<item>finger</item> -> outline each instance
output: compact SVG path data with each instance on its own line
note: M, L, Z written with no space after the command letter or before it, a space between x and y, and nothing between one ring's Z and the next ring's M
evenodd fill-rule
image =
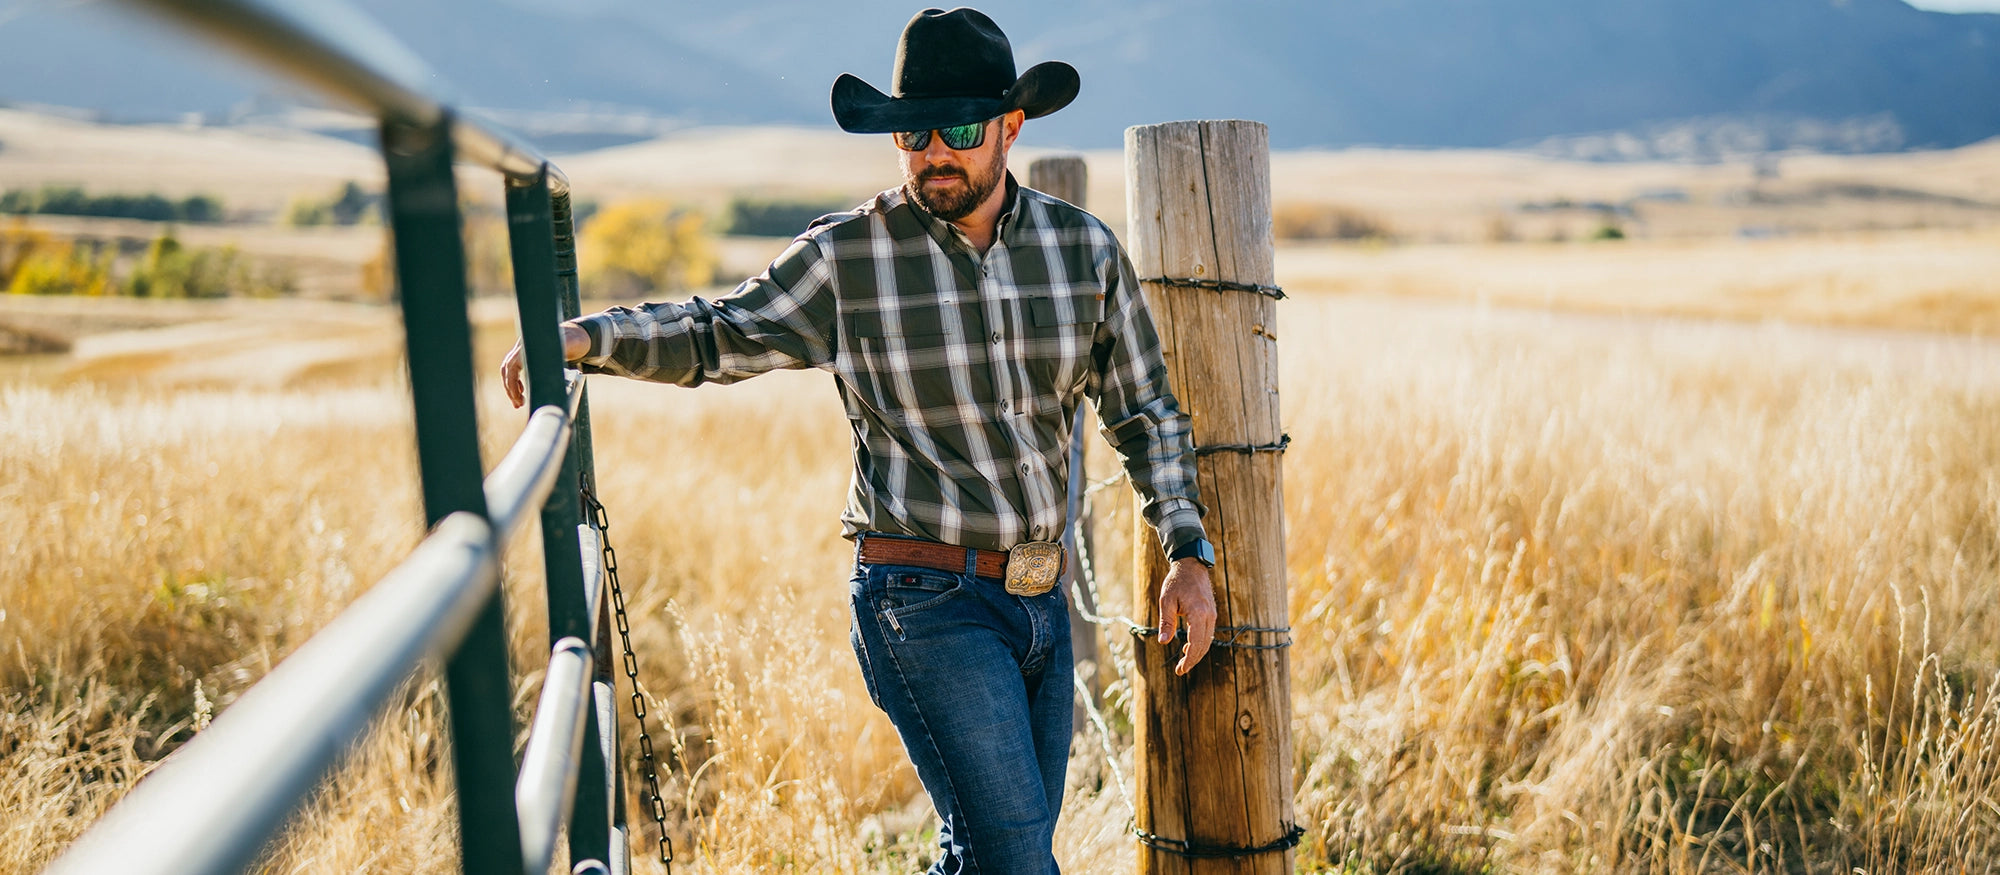
M522 345L517 341L504 358L501 367L504 388L513 406L517 409L523 405L525 392L521 376L522 366Z
M1160 618L1158 634L1160 643L1165 644L1171 641L1177 633L1179 614L1177 606L1163 599L1160 604L1159 614Z
M1188 642L1184 648L1182 658L1176 666L1176 674L1184 675L1199 663L1210 649L1214 635L1215 617L1204 612L1190 616Z

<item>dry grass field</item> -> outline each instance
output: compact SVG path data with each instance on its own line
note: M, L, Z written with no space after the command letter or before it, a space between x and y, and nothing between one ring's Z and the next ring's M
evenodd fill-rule
M1300 872L1912 873L2000 871L2000 349L1998 242L1979 227L1831 231L1746 242L1728 234L1604 243L1440 241L1283 247L1279 275L1295 295L1281 306L1287 516ZM383 573L421 536L412 435L393 312L331 301L0 301L0 321L81 335L70 354L0 360L0 523L13 533L0 563L0 871L35 871L139 778ZM648 689L668 719L669 793L679 872L911 873L929 859L929 808L887 721L869 703L846 643L848 550L834 522L849 472L847 429L825 375L788 373L698 392L594 377L598 461ZM454 821L434 676L417 681L263 866L271 873L451 871ZM1108 634L1110 731L1078 736L1057 844L1065 872L1129 872L1130 736L1121 717L1128 636ZM511 551L507 585L520 714L531 708L545 642L534 536ZM1921 175L1903 186L1994 185L1989 153L1863 158L1825 173ZM1532 186L1538 199L1657 184L1661 167L1577 168ZM1314 184L1302 166L1338 181L1366 154L1274 160L1280 199ZM571 175L609 185L671 142L579 157ZM481 386L487 460L496 460L522 423L490 381ZM482 374L512 339L511 303L477 303ZM1098 501L1100 555L1120 558L1130 516L1117 486ZM1523 186L1507 156L1444 154L1430 168L1506 164L1485 186ZM1103 604L1129 603L1129 571L1114 559L1103 568ZM1950 318L1909 317L1910 308L1948 291ZM1422 223L1387 206L1357 203L1406 228ZM1449 215L1486 217L1468 196ZM1093 474L1113 469L1100 445Z
M2000 609L1995 599L2000 547L2000 351L1987 343L1856 337L1800 328L1565 316L1352 297L1305 296L1286 304L1286 355L1287 491L1300 812L1312 829L1300 866L1373 871L1939 871L2000 855ZM167 359L73 377L15 378L1 391L10 543L0 575L6 709L0 728L0 865L14 871L43 863L127 785L387 568L419 536L406 400L393 359L358 349L351 368L231 385ZM676 839L692 871L909 872L924 852L925 804L888 725L868 704L845 644L844 547L830 524L847 476L845 424L821 375L779 374L723 391L594 381L603 488L628 581L647 684L674 720ZM451 820L431 683L413 691L269 865L273 872L443 871ZM1059 843L1070 872L1129 871L1123 796L1103 751L1129 758L1129 737L1080 737ZM533 544L522 542L511 566L515 654L525 669L542 649ZM519 425L490 384L484 394L490 459ZM488 307L482 350L490 362L511 326ZM1106 569L1107 604L1125 604L1123 569ZM1124 510L1111 507L1100 531L1121 531ZM275 355L292 339L241 342Z
M1279 274L1286 287L1592 313L1639 314L1749 321L1774 320L1832 326L1897 329L2000 337L2000 224L1991 227L1949 230L1853 231L1761 240L1701 239L1491 244L1420 244L1400 246L1287 244L1279 249Z

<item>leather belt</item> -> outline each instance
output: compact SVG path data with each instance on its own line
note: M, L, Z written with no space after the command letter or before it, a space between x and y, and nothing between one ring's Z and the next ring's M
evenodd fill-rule
M965 572L967 554L975 554L975 575L982 577L1004 579L1008 553L954 546L938 542L894 537L870 537L865 534L859 537L857 552L859 561L866 564L908 565L958 573Z

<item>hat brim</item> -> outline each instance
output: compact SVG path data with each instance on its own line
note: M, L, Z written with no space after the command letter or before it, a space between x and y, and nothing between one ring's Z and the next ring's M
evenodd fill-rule
M830 104L838 126L850 133L884 133L936 129L985 121L1016 109L1022 110L1026 118L1038 118L1060 110L1074 100L1080 89L1080 77L1072 65L1054 60L1030 67L1000 98L970 97L895 98L851 74L843 73L833 85Z

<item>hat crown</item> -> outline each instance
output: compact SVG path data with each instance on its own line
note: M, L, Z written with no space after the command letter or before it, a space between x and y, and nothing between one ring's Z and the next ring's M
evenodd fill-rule
M893 75L893 96L899 98L963 97L1003 98L1016 81L1013 53L1007 37L988 16L967 6L948 11L931 8L916 14L906 26L899 41Z
M837 77L830 92L830 106L841 129L854 133L881 133L932 129L976 123L1018 110L1026 120L1043 117L1068 105L1079 92L1079 77L1074 67L1056 60L1036 64L1017 77L1011 44L991 18L975 10L963 7L947 11L926 8L907 24L898 43L891 94L887 94L848 72Z

